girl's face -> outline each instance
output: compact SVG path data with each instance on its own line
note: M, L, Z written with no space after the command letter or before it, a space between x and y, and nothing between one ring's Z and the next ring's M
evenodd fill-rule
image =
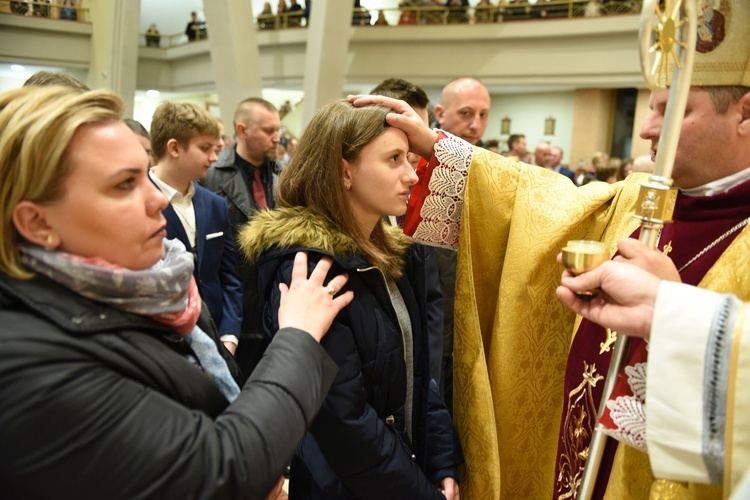
M409 145L405 133L398 129L389 127L362 149L357 159L351 163L343 159L344 182L351 207L358 221L366 228L372 230L383 215L403 215L406 210L410 189L418 180L415 170L407 160Z

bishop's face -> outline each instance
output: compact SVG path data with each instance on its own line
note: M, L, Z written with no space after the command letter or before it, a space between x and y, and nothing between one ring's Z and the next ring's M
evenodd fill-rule
M685 115L681 123L681 131L672 174L675 186L686 189L700 186L735 173L747 167L743 162L744 158L737 154L736 146L742 138L738 133L738 129L743 120L741 104L737 103L731 104L725 113L719 115L708 91L694 86L690 91L687 102ZM641 128L640 137L651 142L652 160L655 160L661 134L665 126L664 117L668 95L668 90L652 92L649 105L651 112Z

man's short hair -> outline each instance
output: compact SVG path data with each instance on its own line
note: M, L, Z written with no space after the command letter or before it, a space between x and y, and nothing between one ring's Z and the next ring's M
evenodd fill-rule
M152 153L156 159L162 158L166 152L167 144L170 139L175 139L183 148L187 148L194 137L204 134L212 135L215 139L219 139L219 128L215 117L206 110L194 103L176 103L167 101L159 105L153 114L151 126L151 139Z
M511 134L508 140L508 145L509 149L512 149L513 145L517 143L522 139L525 138L525 134Z
M412 107L423 108L427 108L430 99L422 88L405 80L397 78L390 78L385 80L370 91L370 95L378 95L403 100Z
M49 86L56 85L68 87L78 91L82 93L90 91L91 89L78 80L64 73L57 73L45 71L38 71L32 75L24 82L23 86Z
M237 106L233 120L235 127L237 123L244 123L248 124L254 117L253 109L256 107L260 107L273 112L278 112L277 108L270 102L264 99L256 97L251 97L240 102Z
M129 128L135 133L150 140L150 135L148 131L141 123L133 119L127 118L123 120L125 124Z

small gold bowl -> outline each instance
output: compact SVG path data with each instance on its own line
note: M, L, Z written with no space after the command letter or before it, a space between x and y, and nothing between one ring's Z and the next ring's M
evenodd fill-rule
M562 250L562 262L565 268L575 275L577 275L595 268L602 264L610 258L609 252L605 244L597 241L585 240L570 240Z

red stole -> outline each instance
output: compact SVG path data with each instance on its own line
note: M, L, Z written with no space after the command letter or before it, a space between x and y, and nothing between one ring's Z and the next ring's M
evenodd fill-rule
M559 436L553 498L573 498L572 492L580 483L601 398L601 393L609 365L613 343L603 327L583 319L572 343L566 366L563 407ZM672 223L665 226L659 241L659 249L672 248L668 255L679 269L707 246L735 225L750 216L750 181L746 181L727 192L709 197L690 197L678 195ZM696 286L740 231L736 231L692 263L680 273L683 282ZM593 498L603 498L617 445L614 439L607 439L607 444ZM646 359L646 343L639 339L634 339L631 343L628 360L636 358ZM640 230L636 230L630 237L637 238Z

